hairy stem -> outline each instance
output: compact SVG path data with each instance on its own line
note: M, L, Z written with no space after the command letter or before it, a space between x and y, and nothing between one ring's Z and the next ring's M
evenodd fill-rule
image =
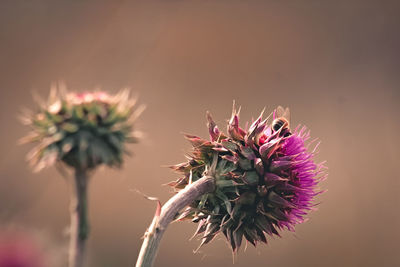
M203 195L215 190L215 182L213 176L206 176L187 186L172 197L162 206L160 214L156 214L150 226L145 234L143 243L136 263L136 267L151 267L154 262L162 236L169 224L173 221L175 216L184 208Z
M86 241L88 237L89 232L88 217L88 202L87 197L88 177L87 170L83 169L76 169L73 183L73 187L71 190L71 203L70 214L71 218L70 235L69 262L69 267L80 267L84 266L85 254L85 247Z

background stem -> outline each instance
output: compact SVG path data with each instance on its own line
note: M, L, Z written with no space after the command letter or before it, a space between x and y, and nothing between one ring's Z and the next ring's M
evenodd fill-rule
M174 219L177 214L185 207L192 203L196 199L205 194L214 191L215 187L215 182L213 177L209 176L206 176L187 186L176 194L164 204L159 215L154 217L150 226L145 234L143 243L137 260L136 267L150 267L153 265L161 239L167 227Z
M87 196L88 177L87 170L83 169L76 169L73 184L71 191L71 205L70 212L71 218L70 237L69 260L69 267L80 267L84 266L85 252L85 245L89 232L89 228L87 214L88 207Z

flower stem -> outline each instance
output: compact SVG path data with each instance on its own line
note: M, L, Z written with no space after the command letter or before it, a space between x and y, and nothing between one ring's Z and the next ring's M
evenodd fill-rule
M88 237L89 232L89 228L87 215L88 211L87 191L88 183L88 174L86 169L76 169L73 183L73 187L71 191L71 205L70 214L71 218L70 235L69 262L69 267L80 267L84 266L85 254L85 244Z
M150 267L153 265L161 239L168 225L173 221L175 217L182 209L190 204L195 200L205 194L215 190L215 181L213 176L206 176L187 186L176 194L165 203L161 209L160 213L155 215L150 226L145 234L143 243L136 263L136 267Z

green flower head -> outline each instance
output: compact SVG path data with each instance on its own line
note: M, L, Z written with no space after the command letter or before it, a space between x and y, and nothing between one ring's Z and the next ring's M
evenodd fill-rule
M134 122L143 110L144 106L135 107L136 99L129 99L129 90L125 89L114 95L99 91L79 93L70 92L63 88L52 88L48 101L40 101L37 113L30 112L23 117L23 123L29 126L32 130L27 136L21 139L21 143L33 143L37 144L26 157L36 172L59 161L60 161L74 168L87 169L93 169L102 164L118 168L123 163L123 155L126 151L126 143L136 143L138 139L138 133L134 131Z

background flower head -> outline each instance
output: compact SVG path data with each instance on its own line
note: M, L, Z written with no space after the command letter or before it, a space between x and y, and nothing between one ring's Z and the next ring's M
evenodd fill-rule
M246 129L239 127L239 112L234 108L232 115L227 127L228 136L221 132L209 114L207 114L210 137L210 141L191 135L185 136L193 144L193 150L187 162L173 166L173 169L182 174L181 178L169 184L178 190L203 177L211 167L215 166L214 174L216 185L216 191L204 195L193 203L181 215L177 219L191 219L199 225L195 234L203 234L201 245L208 243L220 232L224 234L234 252L238 250L242 243L243 237L254 246L259 242L267 243L267 236L279 235L279 231L285 229L293 231L295 225L304 221L306 214L314 208L313 199L320 192L317 188L319 181L326 177L324 163L314 163L314 157L318 144L310 147L316 140L309 142L310 135L306 128L298 126L295 130L291 130L285 118L279 118L275 110L272 119L272 123L268 124L268 118L263 120L262 115Z
M63 87L53 87L47 102L39 101L39 108L37 112L29 112L21 120L33 130L27 136L21 139L21 143L34 143L38 144L30 151L27 157L34 170L38 171L45 167L52 165L57 161L61 161L74 168L92 169L99 165L104 164L111 166L120 166L123 160L123 154L128 153L126 149L126 143L134 143L138 141L134 126L134 122L143 110L144 106L135 107L136 99L129 99L129 90L125 89L114 95L101 91L78 93L68 91Z

